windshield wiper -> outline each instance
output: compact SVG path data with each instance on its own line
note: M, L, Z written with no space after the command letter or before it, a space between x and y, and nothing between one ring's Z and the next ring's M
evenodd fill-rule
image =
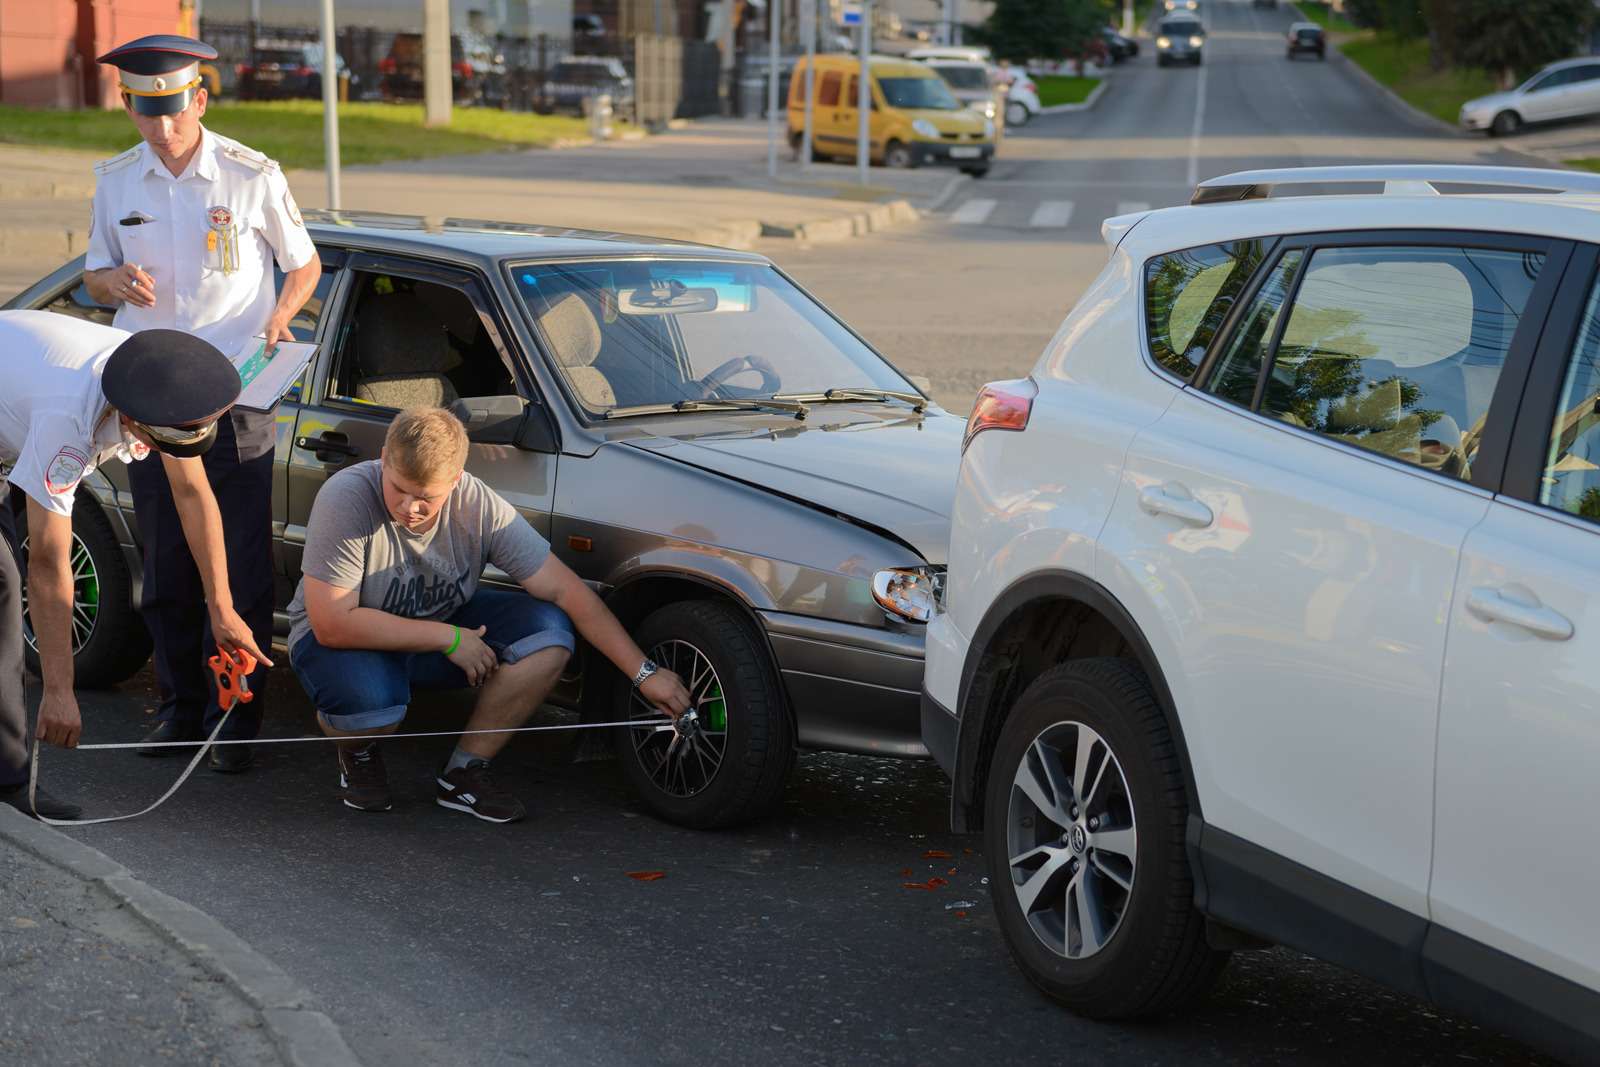
M804 419L809 411L807 405L792 398L766 398L707 399L699 400L689 399L668 403L648 404L609 409L605 414L606 419L643 415L725 410L775 410L792 414L797 419Z
M929 403L928 398L916 393L867 387L850 387L846 388L832 388L816 393L777 394L772 399L814 403L856 400L898 400L909 404L915 412L923 412Z

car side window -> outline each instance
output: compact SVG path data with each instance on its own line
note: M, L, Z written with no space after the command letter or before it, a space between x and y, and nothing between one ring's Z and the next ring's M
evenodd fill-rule
M823 75L821 82L817 90L817 106L826 107L837 107L839 103L842 79L841 73L837 71L829 71Z
M1265 385L1260 412L1339 441L1467 481L1511 341L1545 260L1542 253L1459 247L1334 247L1315 250L1307 263Z
M331 267L325 262L317 284L312 294L290 322L290 332L296 341L307 342L314 341L326 302L333 288L338 272L336 267ZM295 404L301 399L308 368L285 394L285 399ZM285 276L283 272L275 267L275 291L281 292Z
M89 294L86 286L80 281L71 289L47 304L43 310L57 313L107 326L111 325L115 314L115 308L97 304Z
M351 311L340 343L330 394L346 401L397 409L428 404L465 410L461 402L470 398L518 395L512 370L470 294L462 286L363 270L352 279Z
M1145 313L1150 354L1161 368L1187 383L1232 306L1264 258L1266 245L1258 239L1181 250L1152 258L1145 265Z
M1550 445L1540 489L1540 503L1600 524L1600 283L1596 284L1588 300L1570 359L1561 400L1551 432Z
M1252 407L1260 373L1275 338L1285 301L1304 256L1303 250L1296 249L1284 253L1256 295L1210 375L1206 388L1213 394L1245 407Z

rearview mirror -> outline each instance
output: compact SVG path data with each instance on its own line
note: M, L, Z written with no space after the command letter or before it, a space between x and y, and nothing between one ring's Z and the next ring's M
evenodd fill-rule
M619 289L619 311L624 315L657 315L708 312L716 310L718 303L717 290L709 287L686 287L675 281L670 280L665 283L647 288Z

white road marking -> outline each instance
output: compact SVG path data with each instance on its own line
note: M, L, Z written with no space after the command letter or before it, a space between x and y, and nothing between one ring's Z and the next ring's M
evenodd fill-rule
M1123 215L1144 212L1151 209L1150 202L1125 200L1118 202L1116 213L1118 215Z
M1057 201L1047 200L1039 203L1029 222L1030 227L1065 227L1070 221L1074 206L1073 201Z
M992 199L970 199L965 202L951 215L951 221L957 224L970 225L983 224L997 207L998 202Z
M1189 146L1187 183L1191 188L1197 184L1199 179L1199 156L1205 104L1208 68L1202 64L1199 71L1195 95L1196 104Z

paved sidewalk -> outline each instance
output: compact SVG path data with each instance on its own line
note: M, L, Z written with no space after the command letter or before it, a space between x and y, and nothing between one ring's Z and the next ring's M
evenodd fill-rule
M786 237L813 242L842 239L915 221L919 209L930 210L964 177L946 168L893 172L874 167L869 186L859 185L854 167L830 164L799 165L783 149L777 181L766 174L766 126L760 120L704 120L654 137L574 147L439 158L346 168L342 179L342 207L437 217L488 219L670 237L745 248L761 237ZM96 153L0 143L0 290L8 295L86 248ZM298 170L287 174L298 201L306 209L326 206L326 182L322 171Z
M0 1064L78 1065L169 1063L183 1065L355 1067L356 1061L328 1017L305 1006L307 995L278 969L206 915L134 879L124 867L68 836L0 805Z

